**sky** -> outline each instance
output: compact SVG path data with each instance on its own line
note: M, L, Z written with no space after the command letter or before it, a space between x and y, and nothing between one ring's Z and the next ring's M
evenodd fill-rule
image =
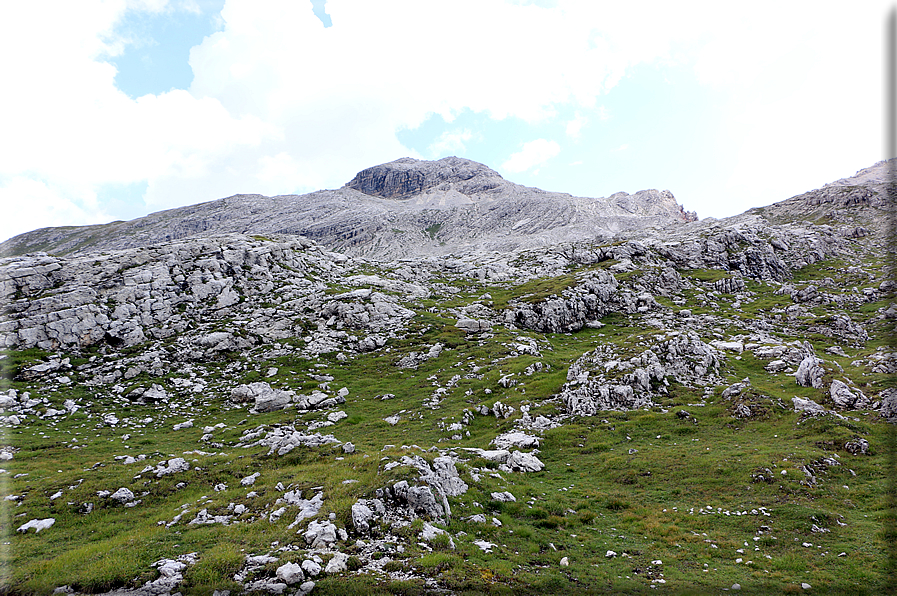
M894 2L702 2L571 0L37 0L0 3L0 240L41 227L104 223L242 193L297 194L341 186L364 168L407 156L429 160L454 155L482 162L513 182L590 198L651 188L671 190L681 205L703 217L725 217L784 199L852 174L885 158L885 20Z

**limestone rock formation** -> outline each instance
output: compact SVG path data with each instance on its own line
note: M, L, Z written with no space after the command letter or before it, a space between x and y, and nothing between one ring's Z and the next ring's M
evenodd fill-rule
M363 170L341 189L319 191L300 196L237 195L206 203L156 213L132 221L77 228L46 228L18 236L0 244L0 254L14 255L41 250L57 255L92 254L99 251L147 246L188 238L235 233L258 235L303 235L333 250L380 259L401 258L408 254L446 254L459 251L501 250L548 245L603 236L648 225L663 226L696 220L696 214L684 211L669 191L645 190L634 194L618 193L606 198L586 198L521 186L508 181L483 164L452 156L432 162L405 158Z

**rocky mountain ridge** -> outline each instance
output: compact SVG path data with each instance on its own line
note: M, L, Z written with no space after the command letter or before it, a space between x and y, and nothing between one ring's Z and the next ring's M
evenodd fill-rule
M511 183L484 165L454 156L431 162L405 158L361 171L341 189L317 191L309 194L266 197L259 195L237 195L211 202L159 212L132 221L71 228L47 228L24 234L0 243L0 254L12 255L40 251L61 255L87 253L150 245L177 239L227 233L302 235L346 254L386 260L409 254L435 254L527 248L612 235L619 231L695 220L697 216L679 207L670 191L645 190L632 195L620 192L605 199L574 197L565 193L552 193Z

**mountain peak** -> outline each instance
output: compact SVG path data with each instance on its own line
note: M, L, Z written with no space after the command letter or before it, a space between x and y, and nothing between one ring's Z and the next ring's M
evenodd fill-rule
M361 170L345 187L360 191L365 194L382 198L403 199L422 194L433 188L444 190L454 190L468 196L495 189L506 183L502 176L484 164L467 159L452 156L433 161L421 160L407 157Z

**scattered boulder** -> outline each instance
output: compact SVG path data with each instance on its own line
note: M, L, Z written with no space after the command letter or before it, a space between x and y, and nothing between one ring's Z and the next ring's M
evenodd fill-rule
M432 474L423 473L421 479L438 488L444 494L448 496L459 496L465 493L468 489L468 485L461 479L452 457L446 456L441 456L434 459L432 466Z
M766 371L775 374L785 371L790 367L789 363L783 360L772 360L764 367Z
M289 585L302 582L305 578L301 565L294 563L287 563L277 568L275 575L280 580Z
M739 276L735 277L729 277L718 280L712 284L714 290L724 294L734 294L739 292L743 292L746 288L743 278Z
M519 431L509 431L493 439L492 444L501 449L508 449L515 447L527 449L537 448L541 445L539 438Z
M892 423L897 423L897 388L888 388L880 393L881 402L880 403L880 411L879 413L881 417Z
M539 460L536 456L531 453L525 453L518 451L513 451L507 461L507 467L514 471L521 472L538 472L545 468L544 463Z
M386 509L383 503L380 499L371 499L369 500L359 500L351 507L351 517L354 528L358 533L367 535L370 531L374 520L386 514Z
M425 522L422 530L420 536L423 540L430 542L440 536L444 535L448 537L448 544L450 549L455 549L455 545L453 539L448 535L446 531L427 522Z
M495 417L499 419L507 419L515 412L515 408L511 406L506 405L499 401L497 401L492 406L491 410Z
M293 393L272 388L267 382L254 382L247 385L241 385L231 390L231 398L235 401L239 403L254 401L254 410L261 413L274 411L282 409L289 405L292 401Z
M842 409L860 409L867 408L871 402L859 389L851 390L847 384L838 380L833 380L830 389L830 396L835 407Z
M328 521L312 521L303 535L308 545L312 548L325 548L337 541L337 529L335 525Z
M805 387L811 387L819 389L823 387L823 377L825 373L822 360L811 354L806 356L800 363L794 376L798 384Z
M405 506L412 514L437 520L447 513L442 504L438 503L429 486L411 486L404 480L396 483L390 488L378 490L377 494L380 499L387 498L401 506Z
M154 384L142 393L141 398L143 401L160 402L166 402L169 400L169 396L164 387L158 384Z
M412 352L401 359L395 365L400 368L415 368L422 363L428 360L436 358L441 354L444 347L442 343L437 343L429 348L427 352Z
M191 465L183 458L173 458L167 461L164 461L157 465L154 471L156 477L161 477L189 470Z
M745 378L740 382L734 384L724 389L721 395L722 399L732 399L751 387L751 383L749 378Z
M332 435L323 435L319 433L308 434L297 430L290 426L282 426L265 433L265 437L257 441L241 444L244 448L256 445L261 445L269 447L268 455L276 454L281 456L286 454L298 447L319 447L324 445L341 443Z
M457 321L455 325L458 329L462 329L468 333L476 333L490 331L492 327L491 323L487 321L466 318L462 318Z
M328 574L335 574L345 572L347 569L347 564L349 556L343 553L336 553L333 557L327 564L324 571Z
M316 562L310 559L305 559L301 564L302 570L310 576L316 576L320 574L323 568Z
M854 455L866 455L869 449L869 444L867 440L859 437L845 443L845 450Z
M301 491L286 491L283 496L276 501L275 505L285 504L300 508L300 510L290 528L294 527L304 520L317 516L323 504L323 493L317 493L310 499L303 499L301 496Z
M791 399L794 405L795 412L802 413L812 416L824 414L828 411L823 406L810 399L806 399L795 397Z
M116 501L120 503L127 503L133 501L135 497L134 493L130 490L126 488L122 487L113 493L109 498Z

